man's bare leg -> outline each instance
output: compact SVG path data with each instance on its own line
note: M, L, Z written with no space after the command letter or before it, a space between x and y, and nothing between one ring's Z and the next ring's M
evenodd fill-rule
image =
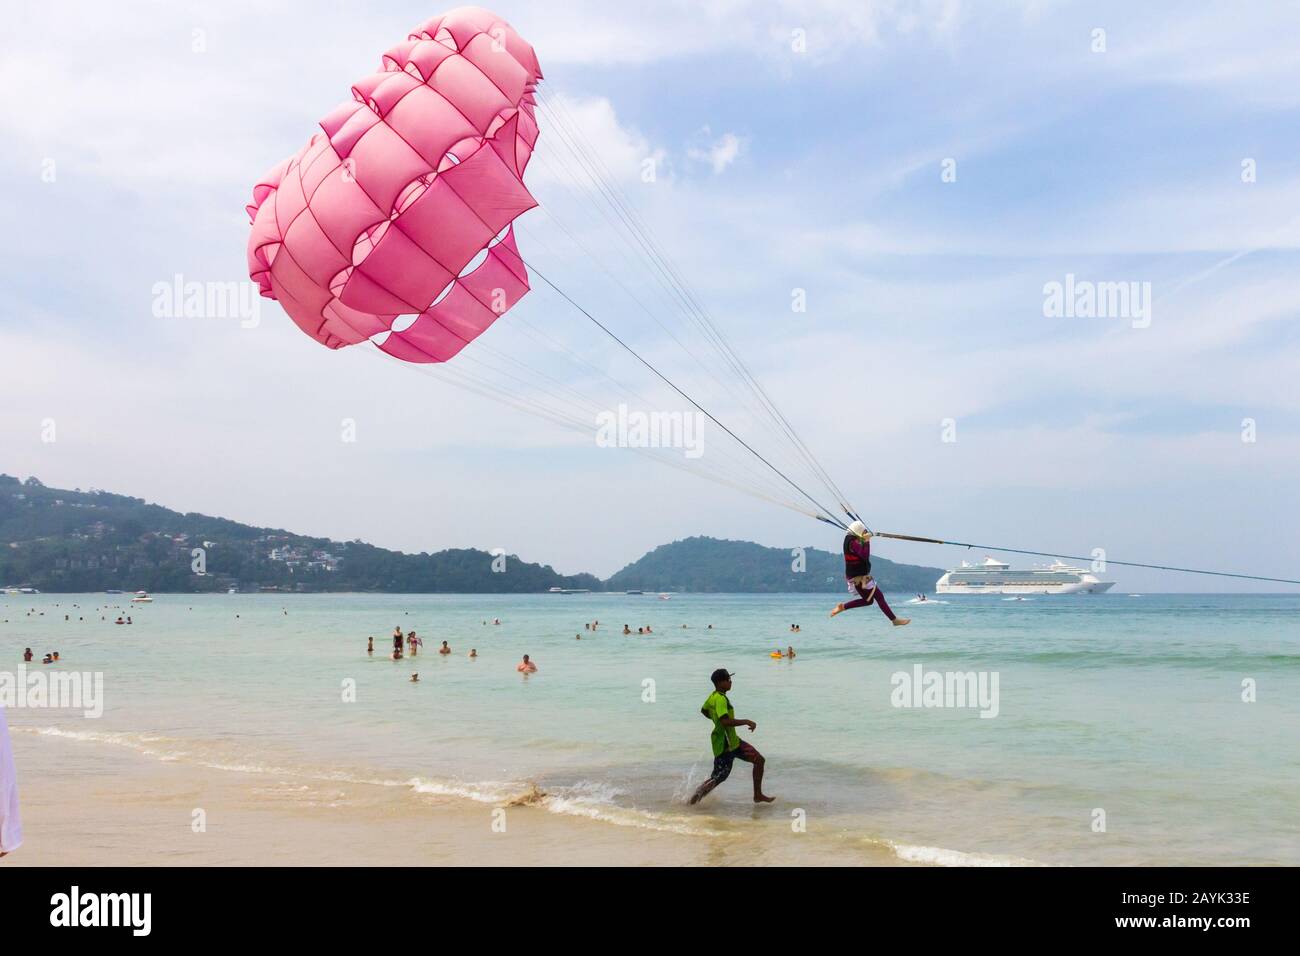
M763 794L762 789L762 782L765 766L765 759L760 756L753 763L753 782L754 792L753 801L756 803L767 803L774 802L774 797Z
M689 800L689 805L695 805L720 784L723 780L711 777L698 788Z

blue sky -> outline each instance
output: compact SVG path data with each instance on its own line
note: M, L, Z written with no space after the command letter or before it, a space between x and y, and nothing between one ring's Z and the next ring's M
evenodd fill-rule
M1280 5L1013 3L727 2L643 4L497 2L494 8L537 48L553 103L562 103L739 352L864 516L878 528L976 541L1294 576L1300 565L1295 498L1300 461L1300 281L1300 62L1294 55L1300 8ZM268 301L254 329L228 318L156 318L150 290L175 275L210 283L245 279L246 205L255 178L298 148L384 50L442 7L425 4L216 3L20 4L0 42L0 157L4 300L0 316L0 470L62 486L105 487L179 508L409 550L497 546L566 571L609 573L663 541L699 533L786 545L838 546L829 527L546 423L425 375L312 344ZM523 255L759 444L742 410L705 380L604 270L649 302L660 302L642 264L623 254L593 202L565 187L565 157L543 115L541 151L528 179L542 206L520 220ZM475 345L541 369L604 404L617 395L526 332L536 329L656 402L669 398L537 282L532 293ZM1043 316L1043 285L1065 279L1151 283L1152 322ZM1114 575L1127 590L1227 589L1221 582L1126 571ZM903 560L945 565L962 554L881 543L879 552ZM719 467L755 469L711 443ZM808 312L791 313L794 288L807 290ZM342 419L356 421L356 442L340 442ZM1244 418L1256 421L1256 442L1241 441ZM956 442L940 441L943 420L956 422ZM646 157L657 162L653 184L639 176ZM942 181L944 160L955 160L956 181ZM50 418L58 440L40 440Z

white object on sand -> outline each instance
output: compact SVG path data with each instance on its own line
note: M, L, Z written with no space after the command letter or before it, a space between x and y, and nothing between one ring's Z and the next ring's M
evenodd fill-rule
M0 852L8 853L18 848L22 842L22 832L19 808L16 772L4 709L0 706Z

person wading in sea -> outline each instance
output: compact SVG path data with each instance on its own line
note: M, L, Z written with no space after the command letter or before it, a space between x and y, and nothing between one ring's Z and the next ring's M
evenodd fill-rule
M753 764L753 802L758 803L771 803L775 798L762 793L762 782L766 760L752 745L739 739L736 728L745 725L751 732L756 730L756 722L749 720L736 718L734 709L726 695L732 686L732 674L724 669L717 669L711 676L714 688L701 709L701 713L714 723L711 739L714 761L711 776L696 790L689 803L695 804L729 777L735 760L739 759Z

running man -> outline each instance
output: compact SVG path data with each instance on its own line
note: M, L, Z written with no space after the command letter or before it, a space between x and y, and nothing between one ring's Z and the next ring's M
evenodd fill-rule
M766 760L750 743L740 741L735 728L745 725L752 732L756 730L755 721L736 718L734 709L726 695L732 686L732 674L724 669L718 669L710 676L715 688L701 708L701 714L713 722L711 741L714 758L712 774L696 791L689 801L693 806L729 777L735 760L739 759L753 764L753 801L757 803L772 803L775 798L764 794L761 787Z
M855 520L849 527L843 543L843 551L845 563L845 574L850 591L856 590L859 597L847 603L839 603L830 613L831 618L847 610L869 605L874 602L896 627L910 624L910 619L896 617L871 574L870 551L871 533L860 520Z

